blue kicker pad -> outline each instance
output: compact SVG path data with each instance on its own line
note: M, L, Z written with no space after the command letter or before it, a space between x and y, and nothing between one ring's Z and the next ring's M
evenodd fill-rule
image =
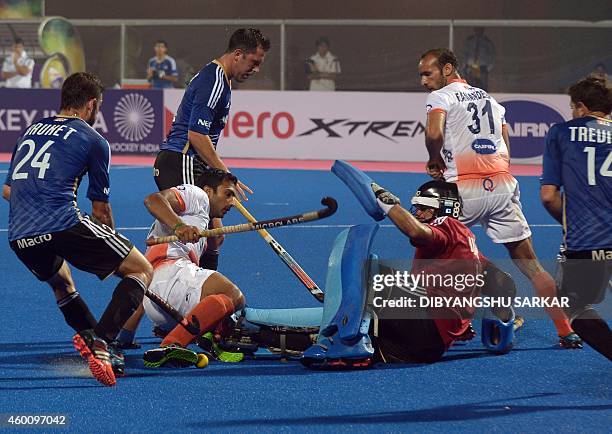
M481 340L486 349L492 352L502 354L508 353L513 348L514 334L514 321L515 317L513 312L512 318L506 323L497 318L483 318L481 325Z
M327 361L344 360L363 360L371 358L374 352L368 330L371 316L365 311L367 295L367 269L364 263L373 256L370 254L373 238L379 227L377 224L365 224L352 227L344 231L336 238L329 261L326 283L326 298L323 313L323 319L317 343L305 351L302 358L302 363L307 366L321 365Z
M356 197L366 212L376 221L380 221L385 218L385 214L380 208L371 187L373 180L362 171L356 168L350 164L342 160L336 160L331 170L341 181L343 181Z
M247 325L256 329L260 326L295 328L314 328L318 329L321 323L323 311L323 307L307 308L279 309L258 309L245 307L242 312L247 321ZM284 356L280 353L271 351L267 348L262 346L252 355L256 359L277 359L285 357L290 358L296 358L292 356Z
M320 327L323 312L323 307L307 308L281 309L256 309L247 307L242 310L246 320L256 325L293 327L297 328L306 327Z

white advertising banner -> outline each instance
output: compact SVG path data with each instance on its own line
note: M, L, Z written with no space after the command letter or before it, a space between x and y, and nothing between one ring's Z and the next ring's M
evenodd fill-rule
M323 160L342 159L360 161L424 162L428 159L424 142L426 93L319 92L297 91L235 91L232 95L232 106L227 125L219 142L218 152L224 157ZM569 119L569 97L561 95L498 94L493 96L507 108L507 120L510 130L513 159L518 163L540 163L544 144L544 138L551 124ZM183 90L165 90L164 104L168 112L175 113L183 94Z

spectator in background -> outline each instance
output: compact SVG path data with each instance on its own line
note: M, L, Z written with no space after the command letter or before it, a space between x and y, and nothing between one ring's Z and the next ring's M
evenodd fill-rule
M608 75L606 69L606 67L604 63L601 62L596 65L595 66L594 70L590 74L591 76L605 81L608 80Z
M6 80L5 86L12 88L32 88L32 74L34 66L34 60L28 56L24 48L23 39L17 38L14 41L12 53L5 59L2 67L1 76L3 80Z
M178 72L175 59L167 55L167 43L162 40L157 40L154 47L156 55L149 60L147 71L147 80L151 83L151 87L159 89L169 88L173 88L173 83L177 82L178 78Z
M488 90L488 82L489 74L494 67L495 59L495 48L493 43L488 37L484 35L484 27L474 27L474 34L468 37L465 43L463 55L465 63L465 77L469 84L475 87L478 87L484 90Z
M336 88L335 81L337 77L341 72L340 63L337 57L332 54L329 50L330 44L328 38L322 37L316 41L317 52L306 60L306 71L310 84L309 90L314 91L334 91Z

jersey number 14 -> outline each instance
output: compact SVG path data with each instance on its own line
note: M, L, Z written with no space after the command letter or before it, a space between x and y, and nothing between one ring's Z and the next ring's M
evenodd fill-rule
M51 155L50 152L44 152L55 142L49 139L41 148L30 162L30 166L33 168L38 169L38 179L44 179L46 171L50 166L49 161ZM26 154L15 166L12 176L12 180L27 179L29 174L26 172L20 172L23 166L31 159L36 147L36 143L33 140L29 139L22 142L17 149L18 153L24 146L28 146L28 150Z
M583 151L587 153L587 169L588 185L596 185L596 173L595 175L596 166L595 168L596 163L595 159L596 149L595 147L585 147ZM612 177L612 170L609 169L612 165L612 151L610 151L604 162L602 164L599 170L599 174L604 177Z

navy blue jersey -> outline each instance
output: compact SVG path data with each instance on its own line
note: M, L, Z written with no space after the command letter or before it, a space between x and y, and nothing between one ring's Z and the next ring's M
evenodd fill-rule
M5 184L10 185L9 241L64 230L77 224L82 218L76 202L76 192L82 178L88 172L89 179L88 198L93 201L108 202L110 189L109 182L110 148L108 142L90 126L79 118L56 116L41 120L28 127L17 143Z
M220 135L227 122L231 101L231 85L221 65L214 61L207 65L193 77L185 92L172 124L171 129L165 142L161 145L159 149L181 152L186 151L190 155L197 153L188 144L188 131L190 130L210 137L214 147L216 148Z
M152 87L160 89L167 88L173 88L173 83L168 80L163 80L161 76L173 76L178 77L178 72L175 59L169 56L167 56L159 63L157 57L152 57L148 62L148 67L156 71L151 80Z
M543 174L541 180L542 185L555 185L563 188L564 200L564 234L566 249L574 251L590 250L604 248L612 248L612 226L611 222L612 198L612 121L601 118L585 117L553 125L549 131L546 140L546 146L543 158Z

